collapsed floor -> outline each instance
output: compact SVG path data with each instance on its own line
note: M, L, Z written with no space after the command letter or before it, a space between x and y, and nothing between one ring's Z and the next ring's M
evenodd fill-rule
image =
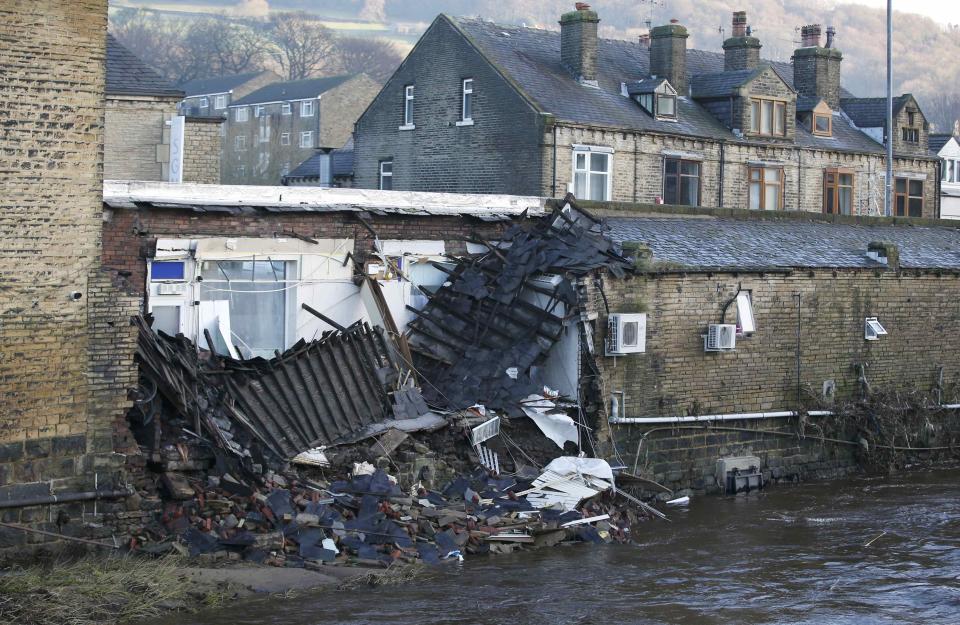
M573 541L596 543L629 540L632 525L658 512L617 487L614 469L594 452L580 397L562 397L544 386L541 372L548 350L559 338L564 319L578 314L574 280L601 267L621 274L630 267L590 215L568 208L545 219L514 226L484 253L451 261L450 280L430 297L408 337L360 322L297 345L271 359L238 360L218 353L210 336L205 351L182 336L171 337L152 331L149 318L138 318L141 382L129 420L148 461L148 470L137 485L143 508L156 512L131 540L134 548L153 553L172 551L208 558L308 567L332 563L429 562ZM535 281L549 274L549 289Z

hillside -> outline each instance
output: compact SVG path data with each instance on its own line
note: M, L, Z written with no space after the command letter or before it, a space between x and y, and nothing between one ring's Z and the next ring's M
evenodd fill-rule
M646 29L646 21L652 17L654 24L665 23L671 18L677 18L691 30L690 47L718 50L729 27L731 7L746 9L755 35L761 39L765 58L788 61L799 37L798 26L816 22L837 27L837 45L844 53L843 80L846 87L860 96L884 95L885 38L884 11L823 0L743 1L734 5L724 0L651 0L615 0L603 0L592 3L601 16L601 36L632 40ZM388 32L374 31L378 35L393 33L395 40L413 39L439 12L483 17L494 21L555 29L561 12L572 9L573 0L419 0L415 2L400 0L115 0L112 6L131 6L252 15L289 10L303 10L331 19L385 23ZM927 17L899 12L895 14L894 69L895 91L914 93L938 129L949 129L960 115L960 65L954 61L960 57L960 26L942 26Z

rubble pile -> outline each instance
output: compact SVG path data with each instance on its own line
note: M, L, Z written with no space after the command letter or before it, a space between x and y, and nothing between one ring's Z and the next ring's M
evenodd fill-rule
M349 563L381 565L417 561L429 563L573 541L596 543L629 540L631 525L659 512L616 488L614 471L605 460L583 456L591 438L577 398L565 398L541 384L539 372L546 354L580 306L573 280L601 267L620 275L630 267L593 217L568 204L548 218L513 227L499 244L488 244L486 253L442 266L451 279L436 291L411 327L409 346L385 312L385 329L360 322L325 333L315 341L302 341L272 358L237 359L217 351L215 338L206 332L206 351L182 336L171 337L152 330L150 317L138 317L141 382L129 421L150 469L136 486L142 509L155 512L134 534L131 546L149 553L173 551L214 560L243 560L297 568ZM415 370L410 352L425 367Z

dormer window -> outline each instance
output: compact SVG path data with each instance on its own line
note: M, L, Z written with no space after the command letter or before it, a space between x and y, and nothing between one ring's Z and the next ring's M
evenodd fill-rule
M657 94L656 99L656 111L655 113L657 117L672 119L676 118L676 95Z
M813 115L813 121L812 128L813 134L820 136L832 136L832 115L828 114L815 113Z
M677 119L677 94L675 90L665 79L650 78L642 80L625 86L626 90L625 94L631 97L649 114L659 120L673 121Z
M786 136L786 102L760 98L751 98L751 134L766 136Z

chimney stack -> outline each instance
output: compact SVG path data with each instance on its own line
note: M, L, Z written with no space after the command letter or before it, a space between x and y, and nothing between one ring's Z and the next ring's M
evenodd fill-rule
M561 61L573 74L579 82L595 85L597 81L598 43L597 25L600 20L597 13L591 9L589 4L578 1L575 5L575 10L562 15L560 20L561 30Z
M745 11L738 11L733 13L732 24L732 36L723 42L724 56L724 71L752 70L758 67L760 59L760 53L761 45L759 39L750 35L747 23L747 16Z
M827 47L821 47L820 42L822 31L820 23L801 27L801 47L795 50L793 57L794 86L799 95L822 98L833 110L838 110L840 103L840 75L842 56L841 50L833 48L836 30L832 26L827 28Z
M686 42L689 35L687 29L675 19L669 24L655 27L650 31L650 38L649 71L651 75L666 79L677 91L680 95L685 96L688 92L688 86L686 66Z

